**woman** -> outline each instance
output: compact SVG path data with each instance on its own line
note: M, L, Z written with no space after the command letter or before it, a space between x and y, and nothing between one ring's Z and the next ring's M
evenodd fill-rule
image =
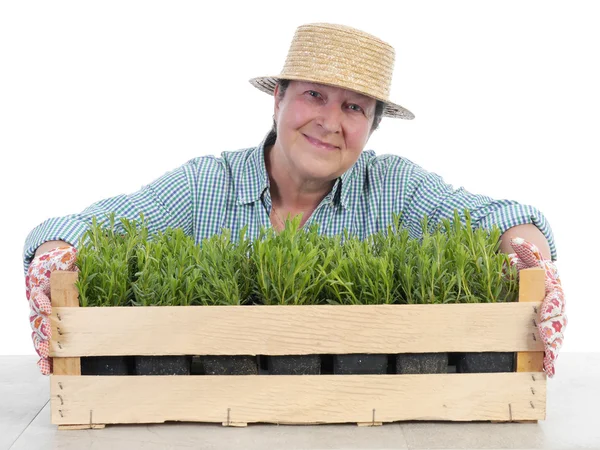
M318 222L320 232L329 235L340 234L344 229L363 238L386 227L395 213L401 213L402 223L414 238L421 236L420 221L426 213L433 228L442 218L452 218L455 210L469 209L474 227L498 226L503 233L500 251L511 252L511 238L523 238L512 243L521 258L514 256L513 261L519 268L540 265L547 267L548 279L558 286L556 271L551 262L557 258L552 231L544 216L536 208L507 200L496 200L445 184L440 176L427 172L407 159L391 155L378 156L364 147L383 117L413 119L412 113L389 99L394 60L394 48L373 36L346 26L327 24L310 24L297 28L282 73L274 77L261 77L250 80L254 86L274 96L273 128L259 146L243 150L223 153L220 158L198 157L132 194L119 196L97 202L79 214L49 219L30 232L23 254L28 298L30 302L34 344L41 357L39 364L43 374L51 373L48 351L49 275L52 270L73 270L76 252L73 247L89 226L94 215L101 221L105 213L114 212L118 216L136 220L142 211L152 232L172 227L182 228L198 242L226 228L232 230L232 238L237 239L242 228L247 226L250 239L257 237L261 227L283 228L286 217L302 214L302 225ZM551 377L555 356L562 342L562 333L551 327L554 319L564 326L562 290L554 292L561 300L539 324L555 331L546 336L547 354L545 369Z

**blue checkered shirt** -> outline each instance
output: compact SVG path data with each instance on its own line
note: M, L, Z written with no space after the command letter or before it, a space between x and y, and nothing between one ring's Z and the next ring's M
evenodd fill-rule
M268 176L265 165L264 149L275 142L275 134L270 132L259 146L241 150L222 152L221 157L209 156L198 157L169 172L132 194L116 196L96 202L80 213L48 219L32 230L26 238L23 253L24 272L26 273L37 247L48 240L63 240L77 247L80 238L90 226L93 215L102 223L108 223L105 213L114 212L117 216L139 221L139 214L143 213L148 222L150 233L171 227L181 228L198 242L226 228L231 230L233 239L238 239L241 228L248 226L247 237L257 239L261 227L270 227L271 202ZM549 241L552 260L557 258L552 229L543 214L536 208L510 200L498 200L485 196L470 193L463 188L455 189L435 173L427 171L406 158L395 155L377 155L371 150L364 150L354 165L340 177L307 221L307 225L317 222L321 233L329 235L341 234L344 229L363 238L384 228L390 223L393 213L401 213L402 225L408 229L411 237L418 239L421 235L421 219L427 213L432 228L443 218L453 219L454 209L458 209L464 224L463 208L469 209L473 227L491 228L495 223L502 232L516 225L534 223Z

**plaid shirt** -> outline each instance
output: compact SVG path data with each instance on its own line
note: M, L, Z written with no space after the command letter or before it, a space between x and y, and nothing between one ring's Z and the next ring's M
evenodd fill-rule
M167 173L135 193L113 197L96 202L80 213L48 219L32 230L26 238L23 254L25 275L38 245L50 240L62 240L76 246L89 226L94 215L100 223L108 223L105 213L114 212L117 218L139 219L139 213L143 213L148 222L150 232L164 230L168 227L181 228L198 243L225 228L231 229L233 239L238 239L241 228L248 225L247 236L252 239L257 238L261 227L270 227L271 202L268 177L264 159L264 148L274 143L276 135L270 132L259 146L237 151L223 152L220 158L212 156L197 157L176 169ZM341 234L344 229L363 238L388 227L394 213L401 213L401 224L408 229L411 238L421 238L421 219L427 213L431 230L444 218L452 219L456 207L465 225L463 209L469 209L473 227L491 228L495 223L503 233L513 226L532 223L537 226L549 242L553 262L557 259L553 233L544 215L534 207L509 200L496 200L489 197L470 193L462 188L455 189L436 174L425 170L406 158L394 155L377 156L373 150L364 150L354 165L337 180L329 194L324 198L305 224L318 222L320 233L330 235Z

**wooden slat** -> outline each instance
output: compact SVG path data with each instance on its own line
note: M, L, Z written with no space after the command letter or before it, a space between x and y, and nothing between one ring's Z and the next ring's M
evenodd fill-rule
M524 269L520 271L519 298L519 303L530 303L532 311L535 316L532 323L533 327L531 331L537 342L542 342L536 325L539 320L539 312L541 307L541 303L545 296L545 271L541 268L533 268L531 269ZM517 372L541 372L543 368L544 351L528 351L526 352L518 352L516 358L516 368ZM540 348L543 350L543 343Z
M78 276L77 272L57 271L53 271L50 276L51 288L51 298L52 310L51 323L55 324L52 328L52 334L51 345L61 346L62 334L65 328L62 324L62 316L59 311L61 307L67 307L71 310L75 309L79 309L79 302L78 291L74 283ZM53 358L53 374L58 375L81 375L81 367L80 358L76 357L71 357L67 358ZM53 356L51 352L49 356Z
M167 421L207 422L240 424L261 422L270 423L372 423L374 409L376 422L386 422L414 420L470 421L507 420L539 420L545 418L546 398L546 379L538 373L492 373L486 374L385 375L221 376L52 376L51 381L51 400L52 422L56 424L161 423Z
M94 429L101 429L105 428L105 424L85 424L83 425L60 425L58 426L58 430L75 430Z
M211 354L215 355L258 354L272 355L324 353L373 353L489 351L538 351L542 349L541 342L533 339L535 313L530 305L514 303L494 304L336 306L227 306L76 308L56 308L56 313L62 315L60 345L53 340L50 346L50 356ZM53 335L58 323L52 314Z
M232 422L226 423L228 422L223 422L222 425L228 427L247 427L247 423L245 422Z

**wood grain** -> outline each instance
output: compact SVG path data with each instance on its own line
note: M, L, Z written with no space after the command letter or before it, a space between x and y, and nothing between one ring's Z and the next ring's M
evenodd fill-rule
M219 424L276 423L372 423L374 408L376 422L416 420L464 421L515 420L537 420L545 417L546 399L546 380L537 373L492 373L484 374L383 375L225 376L53 376L51 380L51 398L52 420L54 424L87 424L92 414L94 424L125 423L161 423L167 421L214 422ZM57 397L59 393L64 398L62 405Z
M61 348L63 333L67 332L68 325L64 326L62 322L62 316L60 313L60 307L67 307L69 311L79 308L79 300L78 291L74 283L79 275L75 272L65 271L53 271L50 277L52 313L50 322L54 324L51 331L52 337L49 345ZM64 358L53 358L53 375L81 375L81 361L79 357L66 357ZM55 355L50 352L51 357Z
M519 303L530 303L534 316L532 323L533 327L531 331L533 340L542 344L540 350L543 350L543 344L536 325L539 320L539 312L541 307L541 303L544 299L545 295L545 271L541 268L533 268L520 270L519 297ZM517 354L516 368L517 372L542 372L544 353L543 351L531 351L519 352Z

